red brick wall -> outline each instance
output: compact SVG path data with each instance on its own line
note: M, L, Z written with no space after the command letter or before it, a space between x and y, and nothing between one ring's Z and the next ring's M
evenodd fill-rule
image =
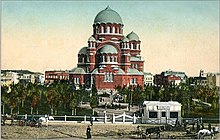
M95 78L96 88L99 89L113 89L111 90L115 89L115 87L119 85L120 86L130 85L130 79L133 78L137 78L137 85L143 85L143 76L141 75L132 76L128 75L114 75L114 81L112 82L104 82L104 74L102 75L96 75Z

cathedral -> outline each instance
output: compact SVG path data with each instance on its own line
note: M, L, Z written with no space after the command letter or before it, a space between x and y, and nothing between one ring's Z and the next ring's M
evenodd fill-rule
M93 33L88 39L87 46L80 49L78 53L78 62L77 67L71 70L69 74L75 85L84 84L89 88L93 83L98 90L114 90L116 86L142 85L144 84L144 75L143 71L144 67L144 61L140 55L141 51L141 42L137 34L133 31L126 36L123 33L123 27L124 25L122 19L119 14L108 6L108 7L101 11L97 14L94 20L93 27Z

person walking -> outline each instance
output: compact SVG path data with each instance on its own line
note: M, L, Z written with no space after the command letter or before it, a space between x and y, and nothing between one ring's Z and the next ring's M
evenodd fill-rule
M90 124L92 127L93 123L93 118L91 114L90 119Z
M211 123L209 123L208 126L208 130L211 131Z
M90 139L91 137L91 129L89 125L88 126L86 131L87 139Z

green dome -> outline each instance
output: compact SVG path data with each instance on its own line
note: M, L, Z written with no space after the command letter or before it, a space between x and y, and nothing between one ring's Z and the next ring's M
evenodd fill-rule
M128 68L128 73L130 74L139 75L143 75L143 72L140 72L139 70L131 68Z
M130 41L135 40L135 41L139 41L139 38L137 34L132 31L132 32L127 35L127 37Z
M81 48L78 54L87 54L87 48L89 47L85 47Z
M99 73L98 68L97 68L93 70L91 74L98 74Z
M73 69L70 71L70 73L75 74L86 74L85 70L83 68L77 67Z
M114 46L110 45L104 45L99 51L99 53L104 54L102 53L110 54L108 53L113 54L117 54L118 53L116 48Z
M118 74L125 74L125 72L120 68L118 68Z
M129 39L127 37L123 37L122 41L125 42L129 42Z
M123 24L122 20L120 16L117 12L113 10L108 6L107 8L99 12L96 16L94 20L94 24L99 23L112 23Z
M96 41L96 39L92 36L87 40L90 41Z

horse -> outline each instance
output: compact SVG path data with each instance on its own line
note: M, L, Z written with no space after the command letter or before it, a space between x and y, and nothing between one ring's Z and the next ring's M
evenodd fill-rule
M11 120L11 126L13 124L14 120L17 116L17 114L8 115L6 114L7 115L2 115L1 118L2 124L5 125L5 121L7 120Z
M207 129L201 129L203 130L199 130L198 135L197 133L198 139L204 139L205 136L211 136L211 139L213 139L214 133L212 129L211 131Z
M38 120L38 126L41 127L42 125L42 123L46 123L46 126L48 126L48 121L53 120L54 120L54 117L50 116L46 117L40 117Z
M42 122L47 122L47 120L54 120L54 117L50 116L48 117L40 117L38 120Z

